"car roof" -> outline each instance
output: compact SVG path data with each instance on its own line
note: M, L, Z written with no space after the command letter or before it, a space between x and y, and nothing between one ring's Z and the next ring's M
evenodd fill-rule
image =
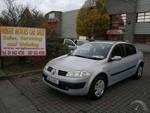
M130 44L132 43L121 41L93 41L91 42L98 43L106 43L114 45L115 44Z

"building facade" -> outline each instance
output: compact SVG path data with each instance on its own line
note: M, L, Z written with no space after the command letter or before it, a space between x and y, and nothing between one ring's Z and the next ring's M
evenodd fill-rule
M51 32L55 32L56 34L61 35L61 29L62 25L61 27L62 12L58 11L52 11L48 13L45 15L45 17L48 21L49 29L50 27Z
M107 33L109 41L110 40L121 40L138 43L145 44L150 44L150 0L105 0L106 3L105 3L109 13L111 20L110 25L110 29ZM60 18L59 16L60 28L59 32L60 30L61 37L66 38L77 38L78 36L76 32L76 21L79 10L72 10L74 11L62 12ZM87 2L86 0L85 6L88 7L89 7L91 3L94 8L95 5L94 0L88 0ZM120 26L119 25L121 24L116 21L117 16L118 17L121 17L124 23ZM54 13L56 12L51 12L48 14ZM89 6L88 4L89 2Z
M76 39L78 36L76 30L76 21L78 14L79 10L71 10L73 11L62 12L56 11L52 11L46 14L45 16L48 21L49 29L50 27L51 31L53 31L60 35L60 37L65 38Z
M119 15L126 15L126 24L124 28L124 38L125 42L127 40L131 42L139 43L150 44L150 0L106 0L106 6L109 12L110 16L121 14Z
M61 37L65 38L69 38L74 39L78 37L76 30L76 22L79 10L75 10L71 11L63 12L62 15L61 29L62 33L61 31Z

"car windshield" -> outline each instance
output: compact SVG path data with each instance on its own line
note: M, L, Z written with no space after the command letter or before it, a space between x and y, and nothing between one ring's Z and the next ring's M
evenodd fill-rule
M79 57L87 58L90 59L101 60L106 58L109 51L112 46L112 44L104 43L90 42L92 43L88 43L84 44L76 49L76 50L73 51L71 55Z

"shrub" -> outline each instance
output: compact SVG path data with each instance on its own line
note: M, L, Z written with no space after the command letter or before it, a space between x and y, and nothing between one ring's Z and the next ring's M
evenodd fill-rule
M57 57L65 54L69 53L69 50L67 46L66 46L62 43L54 42L50 42L52 43L48 43L47 46L47 54L46 59L49 60Z
M47 38L47 42L45 43L49 44L54 43L58 43L63 44L64 40L63 38Z

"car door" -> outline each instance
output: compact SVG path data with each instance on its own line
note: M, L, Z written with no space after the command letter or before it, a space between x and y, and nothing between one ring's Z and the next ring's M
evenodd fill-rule
M112 51L110 55L110 59L109 57L110 60L108 62L107 67L110 77L110 85L115 83L125 78L125 70L127 69L128 65L125 61L125 50L123 44L119 44L115 46ZM112 61L111 59L116 56L120 56L123 57L119 60L116 60Z
M125 72L126 76L124 77L129 77L136 73L136 65L138 61L137 56L136 58L137 53L136 55L136 49L133 45L129 44L124 44L125 52L126 52L125 55L124 61L126 62L128 66L126 70L126 74Z

